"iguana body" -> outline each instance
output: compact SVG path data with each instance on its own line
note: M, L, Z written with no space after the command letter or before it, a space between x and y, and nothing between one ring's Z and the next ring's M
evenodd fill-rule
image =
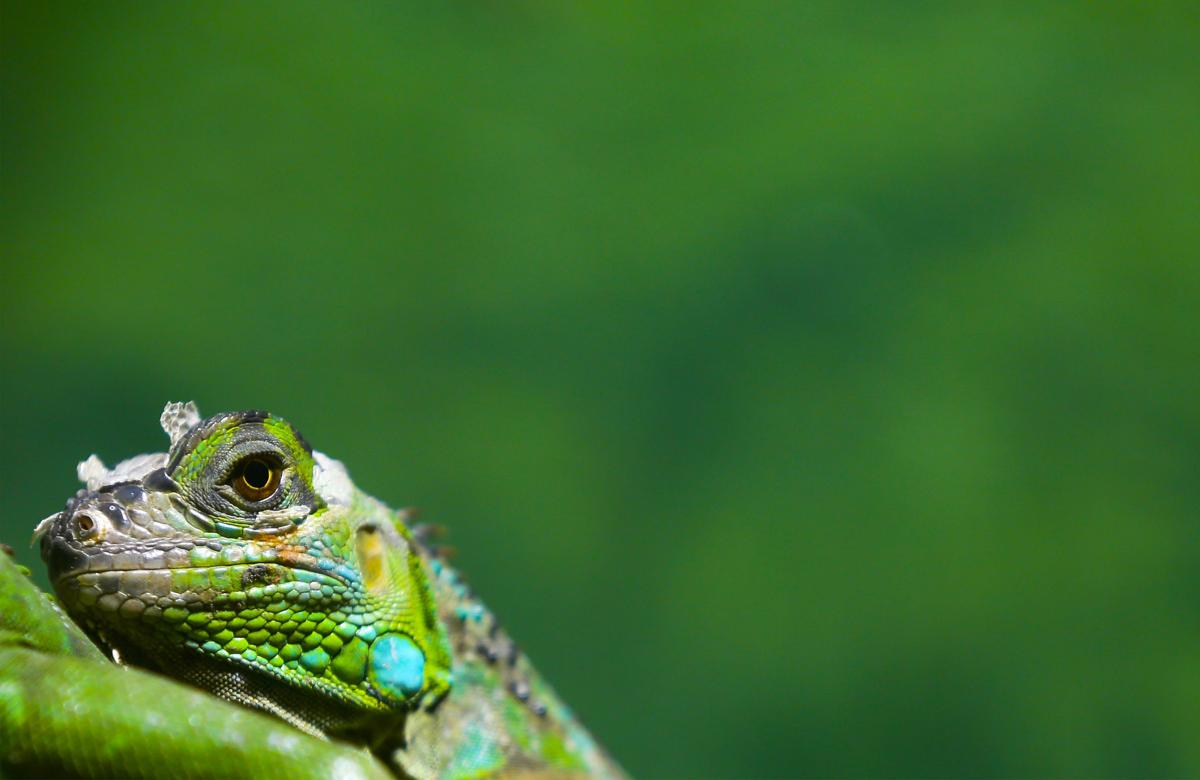
M162 419L172 440L170 453L136 457L109 471L93 459L80 466L88 487L39 527L43 556L64 609L113 657L175 677L232 702L275 715L310 736L271 720L294 741L337 750L345 742L366 746L374 753L350 752L369 771L383 765L398 776L447 777L621 775L446 562L406 522L408 518L356 489L339 463L313 451L287 422L263 412L224 414L201 421L191 405L172 404ZM11 711L30 709L32 693L12 687L32 662L12 660L24 627L5 625L11 635L0 655L0 737L29 740L30 724L16 727ZM86 649L64 653L62 640L50 648L33 642L32 654L96 666L96 678L122 672ZM113 690L106 706L121 708L125 690ZM175 707L174 724L194 711ZM258 738L259 730L239 731L242 739ZM87 648L76 636L66 645ZM238 716L262 718L237 707Z

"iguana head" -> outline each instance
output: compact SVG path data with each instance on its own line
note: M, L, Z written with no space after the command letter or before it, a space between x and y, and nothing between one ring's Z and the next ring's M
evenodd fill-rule
M320 732L357 727L367 715L404 713L422 702L435 703L449 688L449 653L419 554L402 516L356 489L340 463L312 450L291 424L266 412L225 413L201 420L193 404L168 404L160 422L171 438L170 452L134 457L109 470L93 455L78 468L87 486L38 528L42 555L64 608L102 644L127 660L191 681L226 698L273 712L301 727Z

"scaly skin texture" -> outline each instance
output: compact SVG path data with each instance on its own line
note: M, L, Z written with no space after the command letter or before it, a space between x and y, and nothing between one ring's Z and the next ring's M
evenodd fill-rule
M0 777L293 777L390 778L387 768L363 749L306 735L278 720L226 702L163 677L113 664L44 594L38 591L6 554L0 552Z
M0 582L5 617L0 626L0 758L9 768L91 775L177 772L181 776L251 774L271 749L262 745L263 723L285 735L301 774L367 776L385 767L396 775L420 778L527 776L621 776L621 771L601 750L420 531L409 528L406 517L356 489L338 462L314 452L287 422L264 412L225 413L202 421L192 405L170 404L161 420L171 439L170 453L133 458L108 471L93 457L79 467L88 487L38 527L43 556L64 609L97 645L92 645L13 571ZM92 744L71 735L95 736L97 721L77 718L78 705L125 719L111 725L118 737ZM105 656L176 678L243 707L233 707L164 679L117 668ZM184 752L198 761L155 762L144 755L180 756L162 747L179 731ZM219 772L202 759L215 749L238 768ZM55 686L36 676L80 665ZM267 735L277 752L282 736ZM180 707L185 696L202 702Z

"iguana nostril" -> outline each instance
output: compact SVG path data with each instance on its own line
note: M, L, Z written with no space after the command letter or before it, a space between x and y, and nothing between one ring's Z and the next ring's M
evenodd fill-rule
M93 541L103 537L107 524L104 518L93 512L79 511L71 518L76 529L78 538L85 541Z

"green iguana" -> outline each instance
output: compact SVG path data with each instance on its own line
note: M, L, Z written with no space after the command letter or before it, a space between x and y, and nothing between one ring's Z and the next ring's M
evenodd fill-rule
M100 776L264 776L461 778L623 776L438 551L428 530L357 489L340 463L312 449L289 423L264 411L226 413L202 420L191 404L168 404L160 421L171 439L169 453L136 456L108 470L94 455L78 467L86 487L35 529L61 607L39 593L6 557L0 554L0 774Z

